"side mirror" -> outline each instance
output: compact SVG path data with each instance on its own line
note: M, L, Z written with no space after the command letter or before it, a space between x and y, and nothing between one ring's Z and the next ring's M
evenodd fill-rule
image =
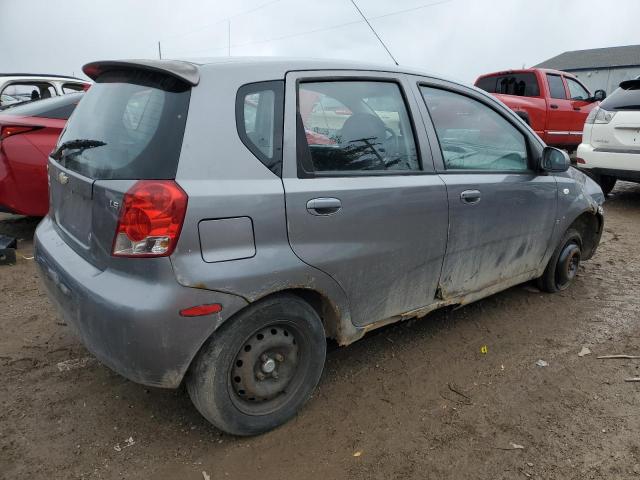
M606 97L607 96L605 91L600 89L595 91L593 96L591 100L594 102L602 102Z
M546 146L543 151L540 163L540 169L545 172L556 173L566 172L570 166L570 157L566 151L557 148Z

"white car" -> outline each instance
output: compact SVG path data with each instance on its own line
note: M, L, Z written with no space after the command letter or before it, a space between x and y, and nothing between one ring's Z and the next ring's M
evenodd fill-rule
M597 107L592 110L586 120L584 128L582 142L578 148L576 156L577 166L598 181L606 196L613 188L617 180L640 182L640 78L621 82L620 87L616 90Z
M86 91L92 83L87 81L73 77L65 76L38 74L12 73L6 74L0 73L0 109L8 105L51 97L79 91Z

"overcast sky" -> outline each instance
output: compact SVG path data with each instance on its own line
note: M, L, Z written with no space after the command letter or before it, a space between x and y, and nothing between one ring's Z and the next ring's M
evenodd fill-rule
M388 64L391 60L348 0L303 1L299 0L180 0L30 0L0 0L0 73L13 71L80 75L82 64L98 59L157 58L160 39L164 58L224 56L228 55L228 21L230 15L231 55L279 55L352 59ZM400 64L471 82L480 74L503 69L530 66L568 50L635 44L640 44L637 25L640 14L640 1L634 0L356 0ZM428 4L432 6L394 15L387 14Z

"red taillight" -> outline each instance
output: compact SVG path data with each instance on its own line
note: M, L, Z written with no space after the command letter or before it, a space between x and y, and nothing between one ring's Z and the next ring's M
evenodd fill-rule
M5 125L0 128L0 141L1 141L11 136L36 130L44 127L39 126L15 125Z
M187 203L187 195L173 180L140 180L124 195L119 219L113 244L112 255L130 257L155 257L171 255L178 240L186 211Z
M217 304L208 304L196 306L180 310L179 314L185 317L189 317L202 316L211 314L218 313L222 310L222 305L215 303Z
M586 161L583 159L579 157L576 157L576 163L581 164L586 164Z

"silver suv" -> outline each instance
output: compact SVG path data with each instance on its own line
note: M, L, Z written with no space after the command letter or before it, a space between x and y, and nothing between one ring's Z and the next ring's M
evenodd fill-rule
M49 160L51 210L36 231L36 258L50 296L85 344L102 362L129 379L148 385L175 388L184 380L194 404L207 419L222 430L239 435L257 434L278 426L294 416L310 396L321 376L328 337L346 346L376 327L423 315L442 306L465 304L534 278L546 292L562 290L574 279L581 259L591 258L603 232L602 192L594 182L570 167L566 153L545 146L529 127L502 104L478 89L403 69L327 61L245 59L197 64L184 61L103 61L85 65L84 72L96 82L77 107Z

